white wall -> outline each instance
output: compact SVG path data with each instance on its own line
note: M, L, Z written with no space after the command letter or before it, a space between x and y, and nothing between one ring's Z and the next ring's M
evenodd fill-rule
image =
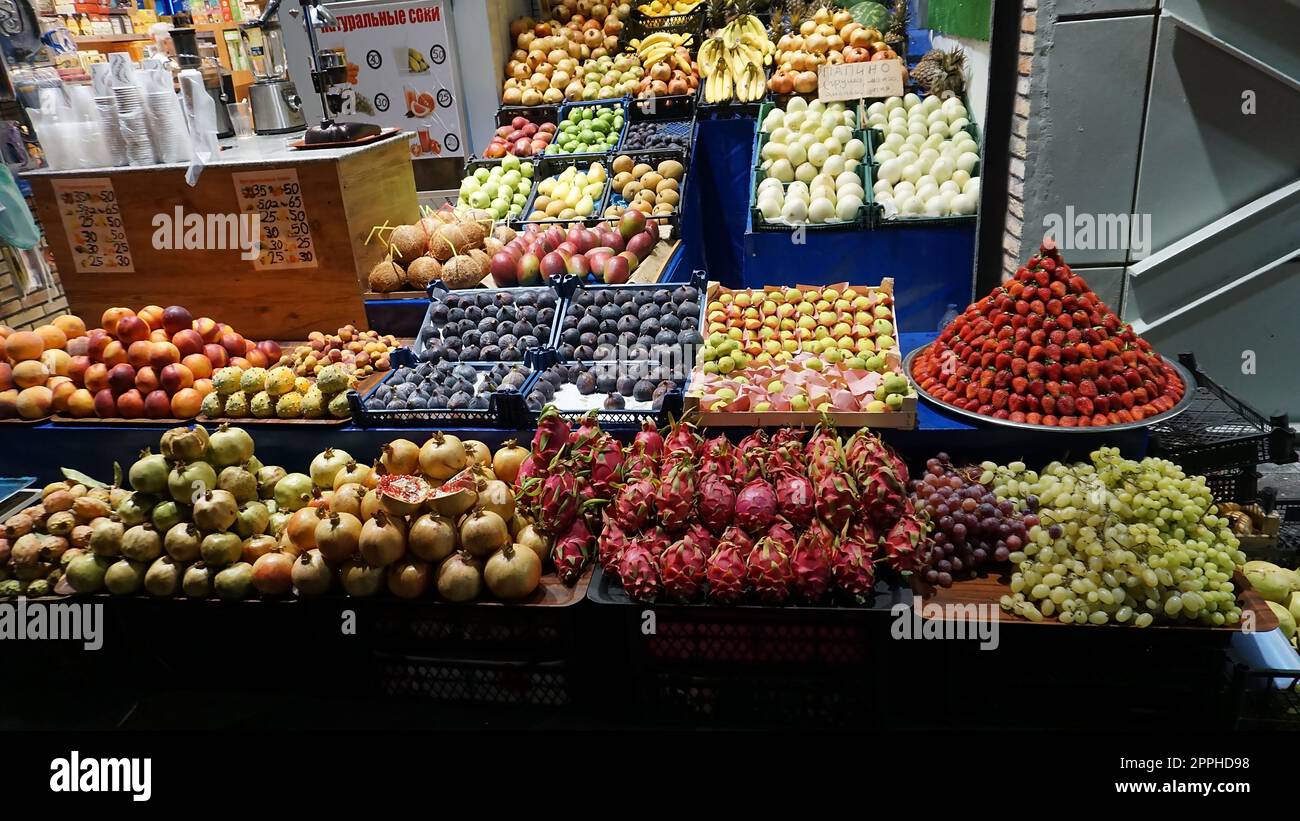
M967 81L967 95L974 122L979 126L982 133L985 129L989 71L990 45L988 41L949 36L938 32L932 32L932 44L935 49L950 50L959 45L966 51Z

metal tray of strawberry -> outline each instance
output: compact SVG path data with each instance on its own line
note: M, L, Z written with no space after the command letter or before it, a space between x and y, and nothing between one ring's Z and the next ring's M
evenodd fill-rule
M453 291L430 287L430 302L420 329L412 344L412 352L420 361L491 362L519 362L529 348L550 344L554 341L560 304L553 287L548 285L497 289L469 289Z

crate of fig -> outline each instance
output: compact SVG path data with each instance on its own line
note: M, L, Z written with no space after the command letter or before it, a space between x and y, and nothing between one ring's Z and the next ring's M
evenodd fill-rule
M903 370L898 350L892 279L885 278L879 286L830 285L731 290L714 282L709 285L701 345L686 406L698 410L701 425L751 428L784 425L816 425L826 414L840 426L912 429L916 422L916 394Z

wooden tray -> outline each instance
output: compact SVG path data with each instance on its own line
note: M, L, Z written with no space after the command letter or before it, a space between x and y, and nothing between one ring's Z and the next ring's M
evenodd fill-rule
M1009 595L1010 570L1000 574L985 574L973 579L956 580L951 588L933 588L913 575L913 589L927 604L934 603L941 605L988 605L995 612L999 623L1032 626L1054 626L1059 628L1108 629L1139 629L1165 631L1194 632L1202 631L1214 634L1230 634L1244 631L1244 619L1234 626L1208 627L1199 624L1154 622L1147 628L1134 628L1130 625L1111 623L1103 625L1083 625L1065 624L1050 617L1038 622L1002 610L998 602L1003 595ZM1265 632L1279 627L1279 621L1260 595L1254 590L1240 573L1234 573L1234 584L1237 589L1237 601L1244 615L1248 612L1254 613L1253 632Z
M24 419L19 417L0 419L0 425L6 424L20 426L31 426L38 425L51 420L55 417L52 415L33 420Z
M389 138L401 132L400 128L385 128L378 134L346 142L336 142L316 144L305 144L305 138L288 143L290 148L296 150L308 150L351 147L365 145Z

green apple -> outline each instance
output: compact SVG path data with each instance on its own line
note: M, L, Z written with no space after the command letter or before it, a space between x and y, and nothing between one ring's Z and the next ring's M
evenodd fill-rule
M500 190L500 184L498 179L491 179L483 183L481 190L488 195L489 199L495 199L498 197Z
M900 394L891 394L886 397L885 403L888 407L894 410L900 410L903 406L904 396Z
M521 208L526 204L528 198L526 194L522 193L516 193L512 199L512 204Z
M803 412L809 410L809 401L806 395L797 395L791 398L791 409L797 412Z
M465 178L462 182L460 188L460 192L463 197L467 197L480 189L480 182L475 177L471 176Z
M486 209L490 206L492 201L486 192L480 189L470 194L468 201L471 207L477 209Z
M514 155L508 154L502 158L501 166L504 170L509 171L513 170L516 171L521 167L520 159Z
M473 177L480 183L486 182L490 175L489 169L485 167L480 167L474 171Z
M533 176L533 166L530 164L524 164L520 166L520 172L525 179L531 179Z

